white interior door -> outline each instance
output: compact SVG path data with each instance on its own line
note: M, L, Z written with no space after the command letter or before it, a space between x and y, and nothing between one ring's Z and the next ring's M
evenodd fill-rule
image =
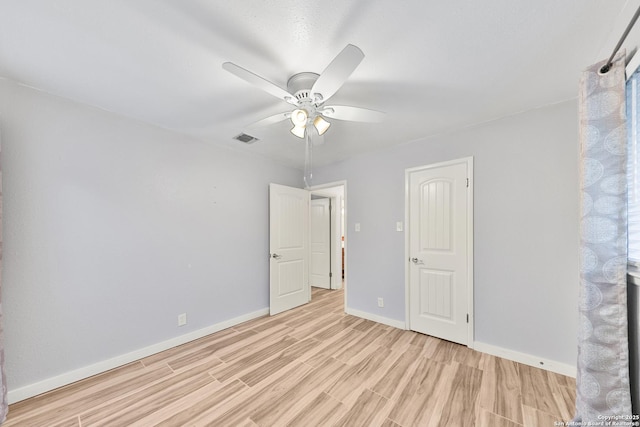
M331 277L331 252L330 248L331 238L331 207L329 198L315 199L311 201L311 223L310 242L311 248L310 271L310 285L326 289L330 289Z
M270 314L273 315L309 302L310 298L309 275L309 205L310 193L306 190L274 184L270 184Z
M472 193L469 186L470 180L471 158L408 171L409 261L409 317L410 329L465 345L469 342L470 331L469 316L471 312L471 262Z

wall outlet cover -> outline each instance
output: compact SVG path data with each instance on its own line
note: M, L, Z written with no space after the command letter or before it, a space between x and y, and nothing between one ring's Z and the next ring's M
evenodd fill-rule
M183 314L178 315L178 326L183 326L187 324L187 317L186 313L181 313Z

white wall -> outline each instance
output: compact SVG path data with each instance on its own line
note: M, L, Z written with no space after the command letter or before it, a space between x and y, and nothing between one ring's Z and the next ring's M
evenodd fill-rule
M0 80L0 127L2 131L4 218L3 300L7 379L10 392L51 378L268 307L268 182L299 186L302 173L259 158L245 156L163 130ZM177 315L187 313L188 325L177 328Z
M404 169L469 156L474 156L474 228L475 340L479 343L575 367L577 326L579 216L577 107L575 100L531 111L444 135L430 138L355 158L313 172L316 183L347 179L348 245L347 287L349 308L403 322L405 318L405 235L395 230L396 221L404 221L405 192L404 185ZM377 308L377 297L384 297L385 308ZM361 232L354 232L354 223L361 223Z

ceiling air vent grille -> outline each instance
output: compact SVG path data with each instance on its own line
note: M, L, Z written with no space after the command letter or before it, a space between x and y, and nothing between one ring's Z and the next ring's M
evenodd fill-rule
M232 138L247 144L251 144L258 140L258 138L252 136L244 133L242 133Z

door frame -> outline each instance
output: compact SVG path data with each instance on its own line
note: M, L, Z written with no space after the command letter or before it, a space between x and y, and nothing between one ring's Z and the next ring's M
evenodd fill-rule
M474 187L473 162L474 158L471 156L462 158L450 160L427 165L405 169L405 319L406 329L410 330L410 260L410 247L411 225L409 221L410 205L410 189L409 180L412 173L430 169L450 166L462 163L466 164L469 178L467 197L467 284L469 323L468 321L467 332L468 339L467 347L473 349L475 345L474 336L474 303L473 293L474 289L473 278L473 263L474 257L473 250L474 246L473 237L473 220L474 214L473 199Z
M344 305L345 311L347 306L347 291L346 293L348 270L348 247L347 242L348 238L347 234L348 230L347 223L347 181L343 180L317 185L309 187L310 193L332 198L333 209L331 217L333 231L332 240L339 241L341 230L344 237L344 263L345 267L344 278ZM322 191L336 188L337 187L342 187L342 200L344 204L344 220L345 226L342 231L339 216L341 207L337 196L332 192ZM341 271L338 259L342 258L341 251L332 255L332 269L335 281L340 280L337 272ZM335 282L333 280L331 289L338 289L338 287L334 286Z

